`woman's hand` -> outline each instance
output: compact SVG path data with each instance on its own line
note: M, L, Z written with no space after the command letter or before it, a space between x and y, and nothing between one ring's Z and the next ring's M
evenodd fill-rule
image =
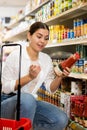
M64 77L68 76L70 73L70 68L66 67L63 71L62 74Z
M29 76L32 80L37 77L37 76L41 70L40 66L38 65L31 65L29 71Z
M69 75L70 73L70 68L66 67L67 68L62 71L58 69L60 68L56 67L58 68L54 68L54 73L55 71L56 76L61 77L65 77Z

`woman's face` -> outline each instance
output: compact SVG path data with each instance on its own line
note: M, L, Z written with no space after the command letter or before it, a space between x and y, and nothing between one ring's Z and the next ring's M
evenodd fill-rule
M30 42L30 46L36 51L38 52L42 50L43 50L43 48L47 45L49 38L49 31L46 29L39 29L31 35L30 34L29 32L28 37L28 38Z

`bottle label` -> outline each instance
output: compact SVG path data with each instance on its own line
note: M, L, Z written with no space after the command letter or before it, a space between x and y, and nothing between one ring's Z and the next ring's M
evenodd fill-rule
M61 76L62 72L62 71L59 67L58 65L54 67L54 69L55 73L59 76Z

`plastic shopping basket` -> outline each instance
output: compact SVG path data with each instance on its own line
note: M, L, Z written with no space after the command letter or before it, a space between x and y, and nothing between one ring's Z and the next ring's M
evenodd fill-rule
M0 119L0 130L30 130L31 126L31 120L30 120L27 118L20 118L20 86L21 88L20 83L20 78L21 64L21 45L19 44L9 44L7 45L3 45L1 48L1 64L0 79L0 118L1 116L1 94L2 86L1 82L2 68L2 63L3 51L3 47L6 46L19 46L20 47L19 62L19 83L18 87L17 100L17 111L16 120L1 118Z
M19 121L7 119L1 118L0 121L0 130L30 130L31 126L31 121L29 119L25 118L21 118Z

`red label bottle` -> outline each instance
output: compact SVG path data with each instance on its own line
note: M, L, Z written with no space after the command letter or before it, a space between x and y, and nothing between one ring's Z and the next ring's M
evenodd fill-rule
M63 69L67 68L65 67L71 68L74 63L81 58L80 57L80 56L78 52L75 53L65 60L63 61L59 64L59 68L63 71Z

